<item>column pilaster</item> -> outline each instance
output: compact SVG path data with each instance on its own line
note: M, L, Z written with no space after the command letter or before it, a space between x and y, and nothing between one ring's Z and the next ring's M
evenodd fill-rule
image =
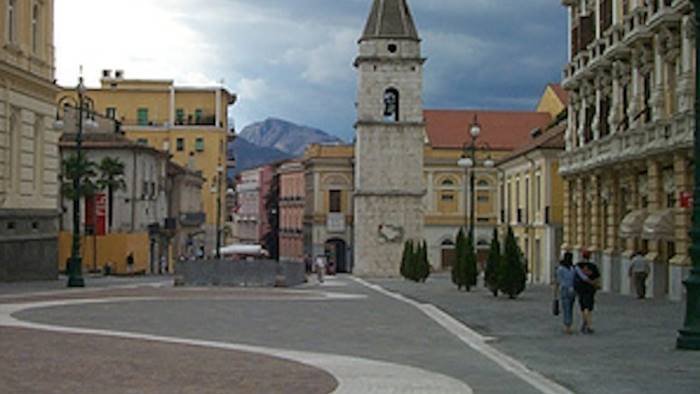
M653 213L661 209L661 194L662 190L661 167L660 163L655 160L648 160L647 165L648 209L649 214ZM660 255L660 245L659 241L648 241L649 248L647 258L650 261L654 261L658 262Z
M676 192L678 196L678 202L675 208L675 223L676 227L675 232L676 254L670 262L672 265L689 266L691 262L688 253L691 241L689 235L692 222L691 213L691 208L687 208L681 207L680 200L681 193L693 193L692 176L690 172L689 161L685 155L679 154L674 155L674 173L676 188Z
M591 205L590 220L588 231L590 231L590 244L587 246L590 251L599 251L601 248L602 233L601 235L601 218L600 216L602 212L601 205L602 203L600 193L601 195L600 179L596 174L589 177L589 185L591 201L590 200Z
M585 205L586 203L585 198L584 183L585 183L583 178L576 178L576 195L577 205L576 218L577 222L576 225L577 229L576 233L577 237L576 242L576 249L582 249L586 246L585 219Z

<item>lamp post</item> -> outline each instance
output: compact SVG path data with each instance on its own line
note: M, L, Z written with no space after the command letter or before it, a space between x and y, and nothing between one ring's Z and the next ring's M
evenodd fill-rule
M223 176L223 168L220 164L217 168L217 174L215 178L215 183L212 187L211 191L216 194L216 206L217 210L216 217L216 248L215 255L216 259L221 259L221 212L222 214L221 197L222 189L221 184Z
M700 75L698 67L700 63L700 0L693 0L695 17L695 30L696 66L695 70L696 78L694 147L694 187L693 202L694 200L692 227L690 233L692 241L690 252L693 265L690 276L684 283L687 290L686 314L684 327L679 332L679 336L677 340L677 349L700 350L700 167L697 162L700 155Z
M463 145L463 155L458 161L458 166L465 169L465 175L468 170L469 172L469 199L470 203L469 212L469 232L474 242L475 214L476 195L475 192L475 173L474 169L477 165L476 156L476 151L480 149L477 145L477 141L481 131L481 126L478 121L477 115L475 115L473 120L469 127L469 130L471 138L470 142ZM494 168L494 162L489 158L482 164L488 168ZM486 149L488 149L488 145L486 145Z
M75 144L76 144L76 156L77 158L75 172L72 179L73 185L73 231L71 256L69 260L67 268L68 278L67 287L84 287L85 283L82 274L82 259L80 255L80 214L81 180L82 175L81 171L82 157L82 135L84 126L92 129L96 128L96 124L93 118L94 111L94 101L86 95L86 89L82 77L80 77L79 82L76 88L77 100L71 96L64 96L59 99L58 104L56 119L54 123L54 129L59 130L63 130L65 126L65 122L61 119L62 115L65 117L65 112L62 114L61 111L66 109L71 108L77 111ZM84 120L85 115L89 118Z

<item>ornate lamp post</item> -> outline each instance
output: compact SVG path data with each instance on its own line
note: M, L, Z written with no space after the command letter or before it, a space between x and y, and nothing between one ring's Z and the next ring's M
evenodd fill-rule
M473 240L475 240L474 234L475 220L475 205L476 201L475 186L475 173L474 168L477 164L476 157L476 151L480 149L485 149L477 147L477 141L481 131L481 126L479 123L476 114L469 128L471 139L470 143L465 143L463 147L464 152L462 156L458 161L458 166L465 169L465 172L469 170L469 196L470 200L469 215L469 232ZM494 168L494 162L489 157L483 164L486 168ZM484 148L488 150L488 145Z
M94 114L94 101L86 95L86 89L82 77L80 77L79 82L76 88L77 100L71 96L64 96L59 99L56 120L54 123L54 129L59 130L64 130L65 124L61 117L65 115L65 110L69 108L74 110L76 114L76 135L75 139L76 147L76 155L77 159L75 173L72 180L73 184L73 231L71 256L67 268L68 278L67 287L84 287L85 285L82 275L82 259L80 255L80 222L81 172L80 165L83 161L81 152L83 128L95 129L97 126L93 118Z
M694 187L693 202L694 200L692 227L690 233L692 241L690 252L693 265L690 276L684 283L687 290L687 301L685 323L684 327L679 331L679 336L677 340L677 348L689 350L700 350L700 167L697 162L700 155L700 75L698 67L700 63L700 0L693 0L695 17L696 75L695 120L694 143Z
M222 239L221 222L222 206L221 201L222 195L222 186L221 186L223 175L223 168L220 164L217 168L217 174L215 177L215 181L211 189L212 194L216 194L216 205L217 209L216 218L216 245L215 256L217 260L221 258L221 237Z

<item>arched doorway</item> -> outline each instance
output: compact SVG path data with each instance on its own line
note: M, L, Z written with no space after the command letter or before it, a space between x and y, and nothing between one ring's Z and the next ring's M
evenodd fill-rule
M325 242L325 250L328 256L329 268L329 272L344 273L350 273L351 270L347 260L347 246L345 241L341 239L332 239Z
M449 239L445 239L441 244L441 266L443 270L450 269L455 264L456 260L456 251L454 242Z

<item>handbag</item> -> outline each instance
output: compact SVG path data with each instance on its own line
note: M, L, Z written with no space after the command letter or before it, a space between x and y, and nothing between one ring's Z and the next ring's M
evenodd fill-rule
M560 307L559 300L555 298L552 303L552 312L554 316L559 316L560 312Z

